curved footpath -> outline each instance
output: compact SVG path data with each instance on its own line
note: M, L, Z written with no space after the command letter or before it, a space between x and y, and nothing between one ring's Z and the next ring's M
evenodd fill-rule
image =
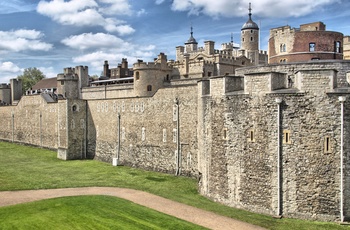
M61 197L87 195L104 195L113 196L129 200L135 203L158 211L201 226L212 229L224 230L225 229L250 230L265 229L260 227L230 218L226 217L207 211L206 211L187 205L173 201L145 192L131 189L108 187L85 187L81 188L54 189L44 190L34 190L12 191L6 191L0 192L0 207L46 199Z

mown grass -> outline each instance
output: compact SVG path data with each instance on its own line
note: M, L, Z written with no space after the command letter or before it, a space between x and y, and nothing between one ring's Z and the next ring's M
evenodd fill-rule
M38 189L61 188L73 187L104 186L131 188L146 191L167 198L194 206L203 209L211 211L270 229L332 229L348 229L348 227L334 223L306 221L286 218L280 219L275 219L269 216L252 213L242 210L230 208L219 204L199 195L197 191L197 181L193 179L165 174L145 171L127 167L113 167L112 165L101 162L90 160L78 161L61 161L56 158L56 152L27 146L23 146L4 142L0 142L0 190L15 190Z
M181 229L206 229L204 228L158 212L119 198L104 196L80 196L78 197L68 197L52 199L23 204L2 208L0 208L0 229L21 229L25 230L30 229L70 229L74 230L79 229L148 229L172 229L176 230Z

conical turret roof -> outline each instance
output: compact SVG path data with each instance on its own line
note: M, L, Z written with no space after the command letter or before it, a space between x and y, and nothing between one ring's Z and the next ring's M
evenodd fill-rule
M189 39L188 40L185 44L198 44L196 40L193 36L193 29L191 26L191 33L189 34L191 34Z
M251 19L252 12L251 14L251 3L249 3L249 18L247 22L243 25L241 30L254 29L259 30L259 29L258 25Z

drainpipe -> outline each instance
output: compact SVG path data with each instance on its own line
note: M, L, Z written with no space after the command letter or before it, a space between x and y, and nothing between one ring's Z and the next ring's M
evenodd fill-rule
M343 162L344 136L344 102L346 101L346 97L345 96L341 96L338 98L341 104L341 140L340 163L340 218L342 223L344 221L343 204L344 197L343 192Z
M281 173L281 107L282 99L280 98L276 98L275 101L276 102L278 107L277 122L277 143L278 147L277 154L277 185L278 189L277 194L277 204L278 202L277 209L277 216L281 216Z
M120 151L121 145L121 130L120 126L121 122L120 123L121 119L120 113L118 113L118 145L117 154L116 159L117 157L117 163L119 160Z
M86 99L85 102L85 120L83 126L84 124L84 156L83 156L85 160L87 157L87 135L88 119L88 104Z
M174 103L175 101L176 111L176 116L177 125L176 123L177 128L176 137L177 148L176 161L176 174L174 175L180 175L180 164L181 156L180 135L180 130L179 123L180 125L179 118L179 102L178 98L175 98Z
M12 142L14 142L14 112L12 109Z
M41 110L39 116L40 131L40 147L44 146L43 145L42 134L42 115Z

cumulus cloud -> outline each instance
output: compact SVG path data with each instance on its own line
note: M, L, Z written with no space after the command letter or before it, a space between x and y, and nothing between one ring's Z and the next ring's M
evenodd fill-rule
M72 59L74 63L87 65L92 68L90 70L97 72L102 71L102 67L105 60L108 60L111 66L111 67L116 66L120 62L122 58L126 58L130 64L137 62L138 57L139 58L153 60L155 53L152 51L155 49L155 45L144 46L146 47L140 46L128 45L127 49L121 50L117 48L113 49L110 49L102 51L102 50L78 56L77 56Z
M257 14L261 17L291 17L289 16L297 17L309 14L317 10L330 4L339 3L341 0L320 0L311 2L303 0L288 0L284 1L268 0L251 0L254 15ZM205 14L214 17L225 16L223 17L245 16L248 12L248 2L237 0L218 0L214 1L210 0L173 0L172 6L172 10L177 11L186 11L190 14Z
M58 73L57 73L53 67L38 67L39 70L42 71L46 78L49 78L56 77Z
M112 15L131 15L132 13L131 7L128 1L129 0L99 0L99 2L106 4L108 5L105 7L101 7L99 11L103 14Z
M23 70L18 66L15 64L11 62L0 62L0 83L9 83L9 80L13 78L15 78L19 75L21 75Z
M83 50L91 49L95 49L98 48L98 49L114 47L127 47L129 44L125 42L121 39L113 35L101 33L94 34L92 33L85 33L83 34L71 36L62 40L62 43L72 48Z
M14 51L16 52L29 50L36 51L48 51L53 48L52 44L46 43L41 41L40 39L44 36L41 32L34 30L26 30L20 29L22 30L8 31L0 31L0 50L4 52L10 51Z
M130 34L135 31L128 25L124 25L126 22L109 17L105 17L105 15L122 15L131 14L130 6L127 0L99 0L100 4L93 0L72 0L68 1L60 0L53 0L49 2L41 0L37 7L37 12L41 14L49 17L53 20L59 23L64 25L83 26L99 26L103 27L106 31L111 32L117 32L123 35ZM120 26L121 27L125 28L120 30ZM128 30L124 29L127 27Z

